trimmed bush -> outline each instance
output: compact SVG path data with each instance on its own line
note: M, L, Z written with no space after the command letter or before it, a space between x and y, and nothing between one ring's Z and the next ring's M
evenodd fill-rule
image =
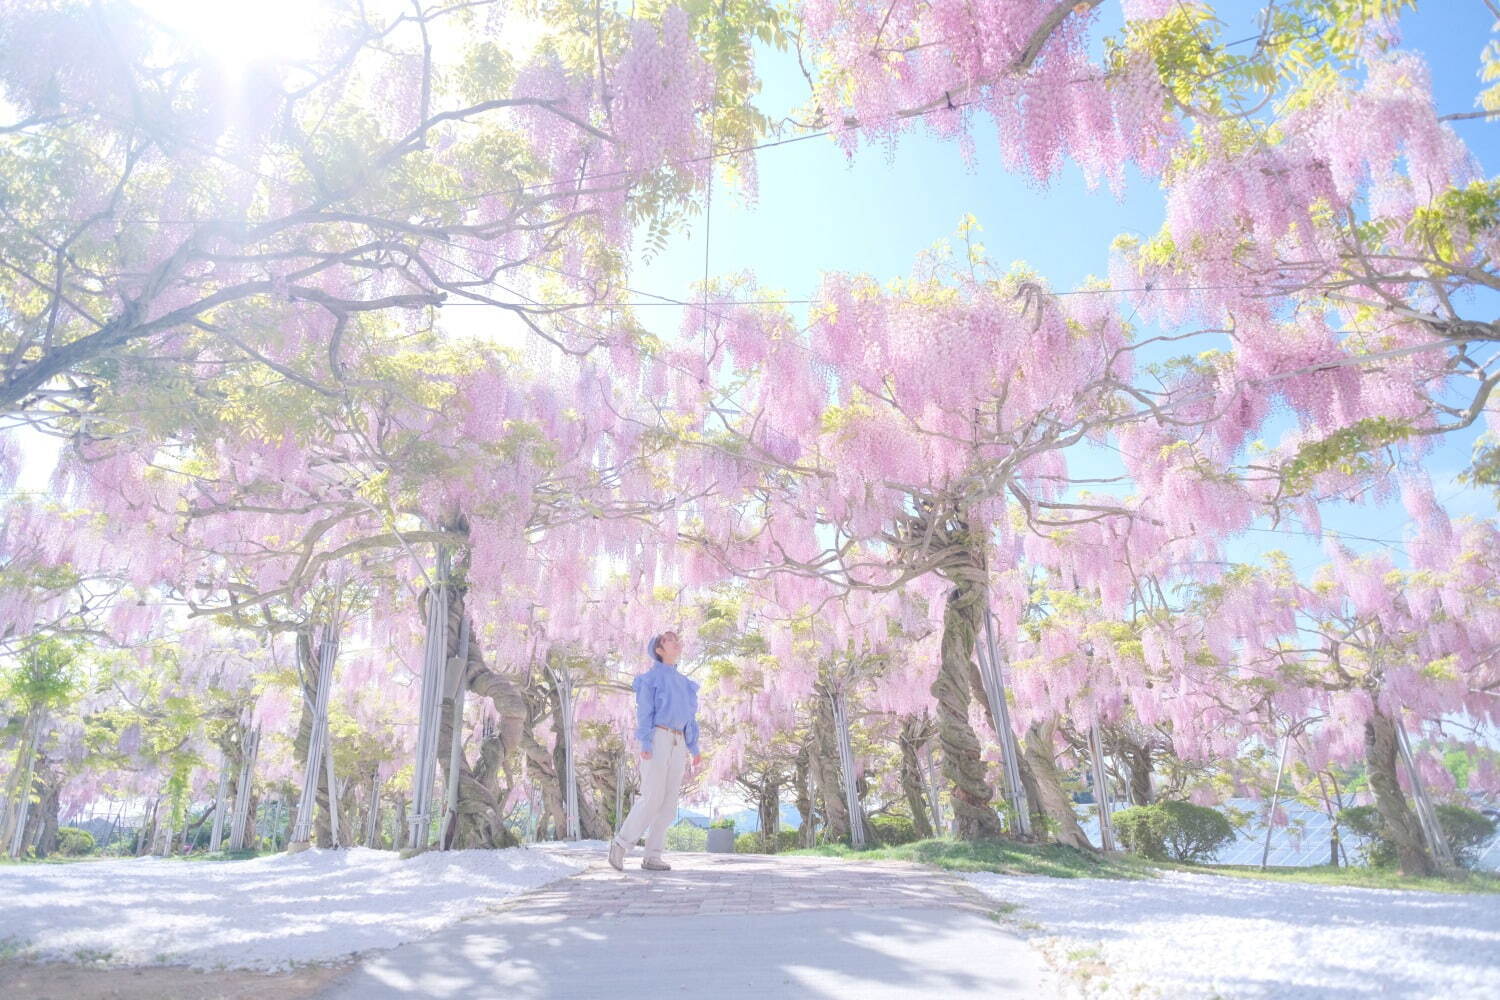
M1112 815L1112 822L1127 850L1151 859L1195 863L1205 862L1235 838L1234 828L1227 818L1215 809L1180 801L1164 801L1145 806L1131 807Z
M665 841L665 849L669 851L681 851L702 852L707 850L707 830L682 820L668 829Z
M1165 839L1168 816L1158 805L1128 807L1112 814L1111 819L1116 834L1127 851L1154 860L1166 860Z
M1497 833L1497 824L1495 820L1475 810L1457 805L1443 803L1436 806L1439 823L1451 847L1456 862L1463 867L1470 868L1475 864L1482 849Z
M1440 825L1454 855L1455 862L1465 868L1471 867L1476 861L1482 847L1494 837L1497 831L1496 821L1475 810L1455 804L1442 803L1435 806ZM1358 838L1356 852L1362 863L1375 867L1394 867L1398 861L1398 851L1388 835L1384 820L1375 805L1348 807L1339 813L1340 825Z
M721 818L712 821L710 824L710 829L733 829L735 826L735 821L731 818Z
M737 836L735 840L735 853L754 854L766 853L763 847L761 834L757 832L748 832ZM799 832L795 830L778 830L776 837L776 841L772 848L772 854L800 848Z
M1362 865L1374 867L1393 867L1397 862L1397 853L1393 844L1385 835L1384 821L1374 805L1347 807L1339 812L1338 817L1341 830L1354 836L1355 856Z
M1205 862L1236 838L1234 829L1228 818L1215 809L1181 801L1165 801L1157 804L1168 816L1167 830L1164 838L1167 855L1178 862L1198 863Z
M915 842L917 838L913 823L909 818L897 815L880 815L869 820L879 844L890 846Z
M63 826L57 830L57 853L66 856L83 856L93 852L96 842L92 834L80 828Z

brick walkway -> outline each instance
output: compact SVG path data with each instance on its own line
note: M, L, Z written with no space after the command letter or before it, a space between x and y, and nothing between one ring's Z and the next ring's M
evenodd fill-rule
M582 873L514 898L498 910L520 916L582 918L724 914L768 914L833 909L953 907L987 914L994 906L965 882L944 872L902 862L854 862L822 857L673 853L667 859L674 869L667 872L641 871L639 855L627 860L623 874L608 866L602 857Z

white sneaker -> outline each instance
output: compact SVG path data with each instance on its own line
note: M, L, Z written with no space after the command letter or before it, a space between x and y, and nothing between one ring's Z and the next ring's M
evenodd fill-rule
M671 870L671 866L658 858L659 859L647 859L642 863L641 868L645 870L656 871L667 871Z
M608 861L611 866L617 870L624 871L623 864L625 852L624 847L614 840L611 840L608 853Z

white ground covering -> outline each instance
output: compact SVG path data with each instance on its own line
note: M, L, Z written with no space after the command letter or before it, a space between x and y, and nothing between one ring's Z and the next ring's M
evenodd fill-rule
M573 873L604 849L602 843L583 842L574 849L546 848L429 852L402 862L395 853L359 848L272 855L243 861L208 862L147 858L112 861L0 866L0 951L42 957L101 959L120 964L184 964L202 968L284 968L296 963L325 961L418 939L496 905L511 895Z
M1494 1000L1500 993L1500 895L1464 895L1293 884L1183 873L1139 881L1002 876L982 872L965 877L991 898L1019 905L1012 914L1055 967L1076 973L1069 978L1069 992L1090 997L1243 998L1293 998L1307 1000L1384 997Z

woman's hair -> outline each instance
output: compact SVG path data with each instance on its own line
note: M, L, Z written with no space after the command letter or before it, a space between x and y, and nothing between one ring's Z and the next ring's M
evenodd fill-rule
M676 633L670 629L656 634L647 642L647 648L648 656L654 661L660 661L660 656L658 650L659 647L667 635Z

